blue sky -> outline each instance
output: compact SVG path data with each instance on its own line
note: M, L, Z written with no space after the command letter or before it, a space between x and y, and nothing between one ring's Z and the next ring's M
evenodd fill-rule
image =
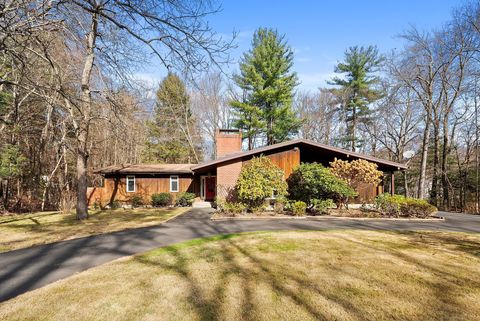
M381 52L388 52L393 49L402 47L402 42L396 36L413 25L422 30L429 30L440 26L449 19L453 8L463 4L460 0L433 0L361 1L299 1L223 0L222 11L209 18L210 24L218 33L228 35L235 29L238 33L237 42L238 48L231 53L236 62L245 50L249 50L253 31L259 27L271 27L286 35L289 44L295 49L295 69L301 82L298 90L313 90L326 84L326 80L333 76L333 68L337 61L341 60L345 49L354 45L377 45ZM160 79L162 72L147 72L146 78ZM237 69L238 63L230 68L231 72Z

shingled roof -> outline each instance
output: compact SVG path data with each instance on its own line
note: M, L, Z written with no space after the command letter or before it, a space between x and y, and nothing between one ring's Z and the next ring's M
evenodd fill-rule
M99 174L191 174L192 172L191 167L196 164L123 164L121 165L114 165L95 170L94 173Z

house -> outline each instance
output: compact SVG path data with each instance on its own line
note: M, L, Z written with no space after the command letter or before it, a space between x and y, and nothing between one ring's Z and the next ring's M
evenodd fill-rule
M134 195L140 195L147 203L153 193L169 192L175 195L181 192L188 192L195 193L198 200L213 201L216 196L226 197L234 187L243 165L253 157L263 155L270 158L274 164L282 168L287 179L296 166L303 162L316 162L328 166L335 158L347 160L362 159L378 164L378 168L386 175L391 175L389 191L394 192L394 171L407 169L406 165L326 145L303 139L297 139L247 151L242 151L242 142L241 133L237 130L217 130L216 141L216 159L199 164L146 164L114 165L93 171L104 177L104 187L89 188L88 195L89 204L98 203L107 204L115 200L126 202ZM357 202L371 201L374 197L384 192L384 185L383 181L377 186L366 184L358 188Z

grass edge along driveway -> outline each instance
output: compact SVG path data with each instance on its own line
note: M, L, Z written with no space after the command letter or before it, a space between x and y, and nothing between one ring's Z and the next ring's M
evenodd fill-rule
M39 212L28 214L23 214L0 216L0 253L32 246L37 245L50 243L89 236L135 228L145 227L159 224L164 222L187 211L189 208L148 208L105 210L90 211L90 215L89 219L82 221L75 220L75 214L65 214L58 212Z
M135 320L156 319L160 316L166 320L281 320L289 319L314 320L480 320L480 235L448 232L390 232L376 231L333 230L329 231L295 231L231 234L193 240L147 252L143 254L114 261L24 294L0 304L0 320L63 320L67 319L86 320L98 319Z

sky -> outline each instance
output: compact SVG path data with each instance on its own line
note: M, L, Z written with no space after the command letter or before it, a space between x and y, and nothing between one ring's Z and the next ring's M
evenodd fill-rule
M260 27L273 27L286 36L288 43L294 50L294 68L300 80L299 91L312 91L320 87L326 86L326 81L334 76L334 67L337 62L342 60L345 51L348 47L356 45L364 46L376 45L382 53L388 53L395 48L402 49L403 43L397 36L413 25L421 30L429 30L439 27L450 18L453 8L460 5L465 1L457 0L405 0L323 1L249 0L224 0L219 2L223 10L207 18L214 30L225 37L231 37L233 30L238 33L236 41L238 46L231 54L235 63L229 67L229 73L238 70L238 61L242 54L250 48L253 32ZM164 76L164 72L154 67L141 73L141 77L157 82Z

